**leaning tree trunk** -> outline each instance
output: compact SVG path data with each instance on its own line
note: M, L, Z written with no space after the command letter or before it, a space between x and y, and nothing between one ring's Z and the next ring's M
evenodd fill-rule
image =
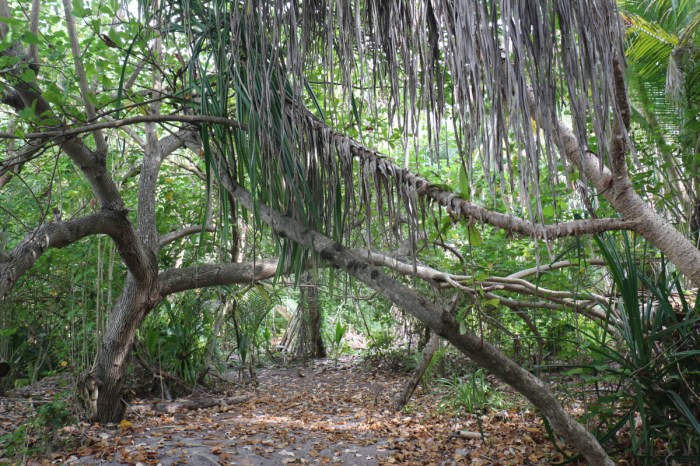
M509 384L532 402L549 421L555 433L561 436L592 465L614 466L613 462L595 437L573 418L561 405L546 385L539 379L502 354L498 349L478 335L468 332L462 334L454 313L447 309L432 303L411 289L385 274L364 259L363 252L350 249L288 217L283 216L262 203L255 204L251 195L229 178L222 178L224 185L242 205L251 210L257 210L262 221L268 224L279 235L288 238L309 249L314 250L325 260L344 270L389 300L426 324L435 332L446 339L480 366L490 371L501 380Z

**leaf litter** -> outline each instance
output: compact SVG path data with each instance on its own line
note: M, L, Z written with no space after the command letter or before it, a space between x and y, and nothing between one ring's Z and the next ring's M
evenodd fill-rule
M548 436L539 416L532 412L525 401L516 402L507 409L479 414L461 413L440 409L441 394L433 392L424 393L420 386L406 410L397 413L393 408L407 375L370 369L353 358L343 360L337 365L330 361L316 361L303 368L260 369L256 385L235 385L231 395L247 395L241 403L167 413L150 410L152 400L136 400L126 419L117 425L81 424L64 428L55 434L66 445L81 445L67 451L55 451L25 461L31 465L74 464L87 465L252 465L318 464L371 465L520 465L551 464L564 461L573 452L562 445L555 445ZM26 393L0 399L0 435L9 432L31 413ZM41 397L35 392L32 399L34 403ZM54 389L43 395L50 399Z

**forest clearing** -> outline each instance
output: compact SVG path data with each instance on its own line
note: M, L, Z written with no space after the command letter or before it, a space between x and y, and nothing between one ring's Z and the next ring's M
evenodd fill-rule
M0 463L188 464L579 464L700 465L700 0L659 0L0 0Z

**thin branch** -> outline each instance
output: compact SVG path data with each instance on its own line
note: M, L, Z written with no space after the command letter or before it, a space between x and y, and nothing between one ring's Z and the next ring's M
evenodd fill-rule
M74 64L74 68L77 76L82 98L86 111L87 116L89 120L94 120L96 116L95 108L89 98L90 92L87 79L81 58L81 54L79 40L75 25L75 22L72 13L72 5L71 0L63 0L67 33L68 33ZM106 142L102 134L99 130L95 130L93 134L97 151L101 158L105 158L107 154L108 150Z
M203 231L210 232L215 232L216 228L211 225L204 226L200 225L191 225L178 230L167 233L160 235L158 242L161 248L166 245L181 238L191 235L203 232Z
M128 126L120 126L119 128L132 138L137 145L141 147L141 149L145 149L146 143L137 133ZM104 116L103 118L108 121L114 122L115 121L112 117L108 116Z
M137 79L140 73L143 69L146 63L146 59L141 59L136 65L134 70L124 84L122 88L122 95L130 91ZM121 109L113 110L109 112L103 113L98 114L98 118L106 115L112 112L122 110L125 108L123 106ZM115 93L110 96L114 99L116 99L118 94L116 91ZM138 106L142 104L136 104L133 106Z
M525 301L506 298L492 292L485 292L482 297L489 299L498 299L500 304L513 309L520 308L541 309L545 309L561 311L565 311L572 310L577 313L597 321L604 321L606 317L604 313L599 312L587 306L580 306L582 305L572 306L559 303L555 303L544 301Z
M457 257L462 265L465 276L468 273L466 260L459 250L455 247L441 241L436 240L437 241L433 241L434 246L435 245L443 248L450 252Z
M49 130L41 132L27 133L20 137L12 133L0 132L0 139L22 139L26 140L50 137L60 137L67 138L103 129L112 128L117 128L128 125L138 124L146 122L180 122L196 124L197 123L210 123L240 129L245 129L245 126L235 120L223 117L200 115L141 115L139 116L99 123L92 124L78 127Z
M586 296L582 296L572 292L551 290L531 283L523 279L519 279L507 277L491 277L483 281L485 285L496 283L511 287L506 289L510 291L519 290L522 288L526 288L529 292L528 294L533 294L539 296L545 296L549 298L561 298L591 301L596 301L601 303L608 302L606 297L592 293Z
M32 0L30 19L29 32L38 37L38 33L39 13L41 2L40 0ZM31 61L34 65L37 70L39 66L38 44L33 43L29 47L29 56Z
M540 265L532 268L522 270L518 272L509 275L505 278L520 279L533 275L568 267L580 267L581 265L585 265L606 266L604 259L593 258L580 262L564 261L560 261L549 264Z

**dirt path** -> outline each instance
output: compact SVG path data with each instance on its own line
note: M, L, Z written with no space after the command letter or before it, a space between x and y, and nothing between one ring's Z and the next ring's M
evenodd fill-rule
M74 433L83 437L84 446L72 452L45 456L33 464L174 465L229 465L335 464L356 465L401 464L504 464L549 464L562 458L544 437L539 420L533 414L494 413L481 419L488 442L464 434L478 430L475 416L452 418L446 413L436 414L436 398L421 398L410 413L395 413L391 408L404 380L400 377L382 374L347 361L336 367L330 361L322 361L303 369L261 369L258 374L259 386L247 389L248 401L241 404L168 414L153 412L129 415L129 422L118 426L86 426Z

